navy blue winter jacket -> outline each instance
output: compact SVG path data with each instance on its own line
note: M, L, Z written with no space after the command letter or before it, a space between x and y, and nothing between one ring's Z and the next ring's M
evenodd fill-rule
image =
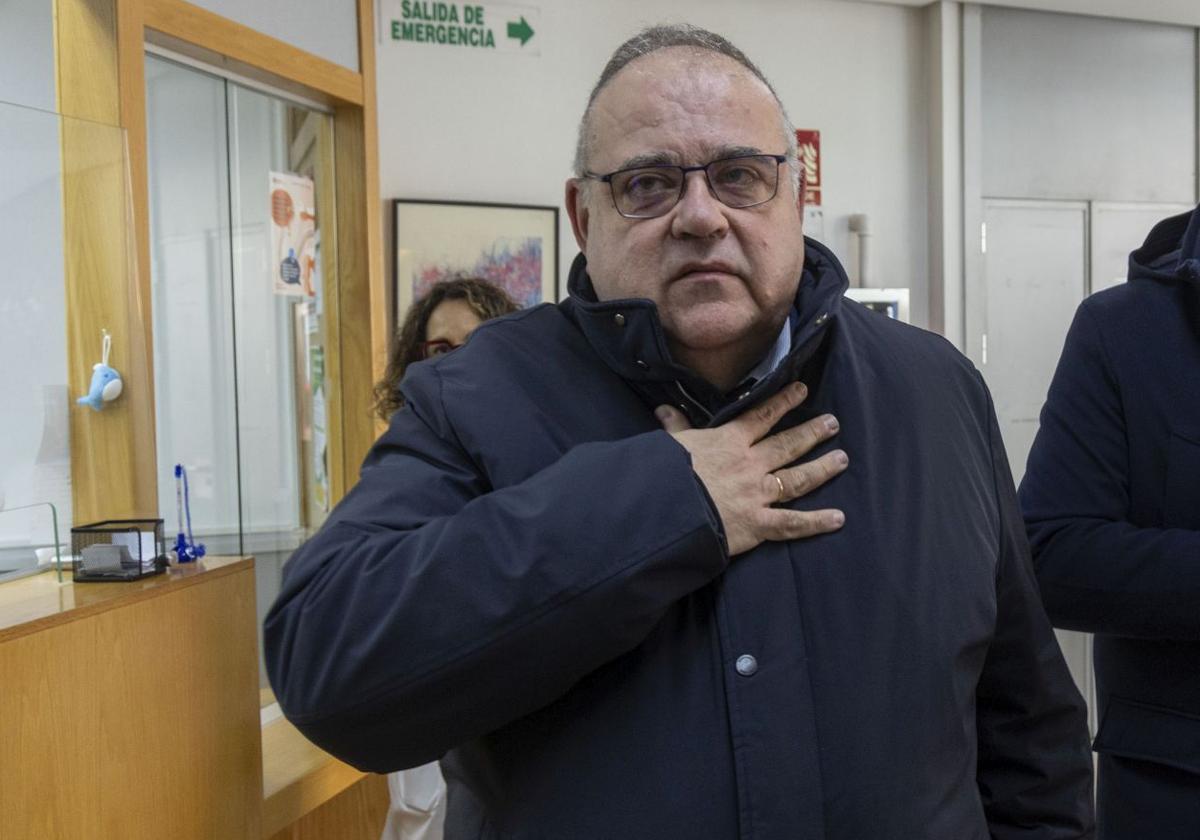
M1130 282L1090 296L1079 307L1052 383L1020 493L1045 604L1056 626L1095 633L1094 658L1100 719L1096 750L1102 753L1099 784L1101 823L1109 823L1108 838L1200 838L1200 241L1200 214L1193 212L1160 222L1130 259Z
M570 299L483 325L460 352L412 367L402 387L406 403L367 458L359 483L287 565L281 595L264 624L269 675L285 713L310 739L358 767L384 772L440 758L450 787L447 838L859 840L1061 840L1091 836L1091 773L1083 709L1040 603L1011 479L986 388L969 363L938 337L843 301L845 274L827 249L811 240L796 304L792 353L743 400L731 403L670 359L654 306L647 300L596 301L581 257L572 272ZM656 404L677 403L697 425L721 424L798 377L812 394L780 427L831 411L840 419L850 470L795 505L843 508L848 520L838 533L787 543L770 542L730 560L719 520L683 449L652 416Z

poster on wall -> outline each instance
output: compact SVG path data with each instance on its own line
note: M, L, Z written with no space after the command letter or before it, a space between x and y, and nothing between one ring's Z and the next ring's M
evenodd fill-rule
M825 239L823 211L821 207L822 197L822 184L820 131L808 129L796 129L797 150L804 186L804 216L803 227L805 235L820 240Z
M805 201L806 205L817 207L822 204L822 186L820 134L820 130L796 129L798 159L801 165L804 178L805 190Z
M396 322L402 320L411 302L421 298L437 282L462 277L475 277L500 285L521 308L557 300L558 274L558 211L557 207L395 199L394 204Z
M271 221L271 263L272 283L275 294L290 296L314 296L314 274L316 267L316 222L313 180L289 173L269 172L269 198Z

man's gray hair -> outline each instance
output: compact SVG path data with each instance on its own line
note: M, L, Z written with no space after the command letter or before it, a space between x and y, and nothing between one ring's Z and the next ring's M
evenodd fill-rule
M616 75L632 61L659 50L672 47L686 47L714 52L732 59L742 66L767 87L779 107L782 129L787 147L786 153L794 187L798 192L800 174L795 129L776 91L761 71L743 52L722 36L691 24L665 24L646 28L618 47L608 62L591 92L584 114L579 125L574 167L575 176L582 178L588 171L592 107L599 94Z

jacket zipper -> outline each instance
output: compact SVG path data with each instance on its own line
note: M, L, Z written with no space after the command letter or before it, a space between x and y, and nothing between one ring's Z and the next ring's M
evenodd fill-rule
M675 379L674 383L682 396L690 403L705 417L707 422L711 422L714 415L689 393L679 381Z

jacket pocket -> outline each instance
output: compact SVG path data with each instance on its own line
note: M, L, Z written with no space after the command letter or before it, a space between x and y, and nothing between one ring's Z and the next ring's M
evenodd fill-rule
M1109 702L1093 745L1095 752L1152 762L1200 775L1200 717L1184 712L1114 697Z
M1164 527L1175 528L1200 529L1200 432L1173 432L1169 444L1163 514Z

